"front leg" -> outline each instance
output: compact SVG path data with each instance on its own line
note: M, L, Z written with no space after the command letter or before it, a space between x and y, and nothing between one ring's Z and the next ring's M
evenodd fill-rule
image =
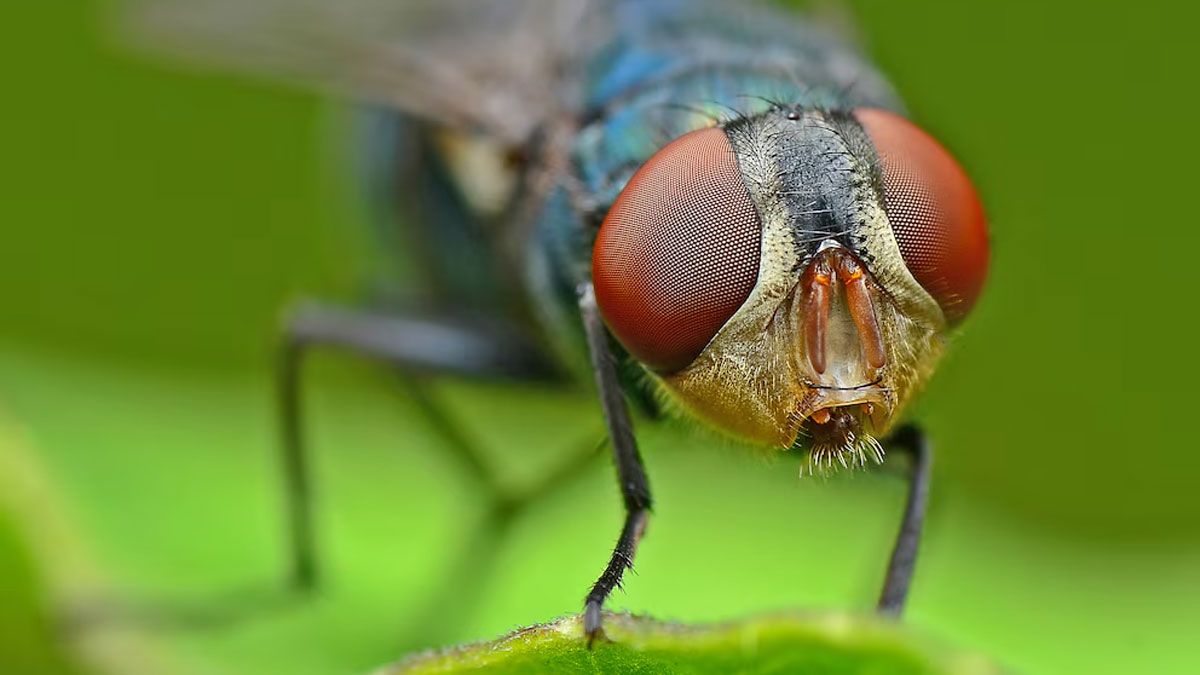
M624 571L632 566L638 543L644 532L652 504L648 481L636 443L627 407L623 397L607 333L598 311L592 283L588 282L579 287L578 303L604 415L609 434L626 513L625 519L618 541L608 564L586 598L584 612L584 627L590 647L596 638L602 635L602 605L613 589L620 586Z
M914 571L917 553L925 517L929 489L932 458L932 450L926 436L917 426L909 424L902 427L892 434L885 442L886 448L904 451L910 458L909 489L906 506L899 531L895 542L877 607L879 613L886 616L898 617L902 614Z

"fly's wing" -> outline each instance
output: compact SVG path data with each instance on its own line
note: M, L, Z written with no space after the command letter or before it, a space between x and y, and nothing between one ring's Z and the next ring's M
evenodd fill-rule
M237 69L389 106L447 126L491 134L506 143L519 144L574 97L571 74L588 48L604 39L608 27L602 0L122 0L120 25L126 41L137 47L200 65Z

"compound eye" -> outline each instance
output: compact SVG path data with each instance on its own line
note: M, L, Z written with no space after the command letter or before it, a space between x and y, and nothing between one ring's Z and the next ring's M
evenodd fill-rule
M598 306L611 331L629 352L651 369L663 373L677 372L692 362L747 298L758 277L761 230L759 215L742 177L733 148L721 128L706 128L683 135L656 152L631 178L610 209L598 233L593 252L593 276Z
M938 303L950 324L960 322L971 309L981 292L988 268L989 248L986 221L981 202L969 178L954 159L937 141L903 117L879 109L858 109L855 114L874 144L881 162L886 212L904 261L911 274Z

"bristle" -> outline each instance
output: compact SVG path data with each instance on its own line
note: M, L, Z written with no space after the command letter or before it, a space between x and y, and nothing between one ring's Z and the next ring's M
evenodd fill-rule
M826 444L814 445L801 464L799 474L802 479L806 475L827 477L833 474L839 464L844 469L865 469L868 463L868 458L877 464L883 464L885 452L880 442L870 435L865 433L859 436L851 435L843 445L835 446Z

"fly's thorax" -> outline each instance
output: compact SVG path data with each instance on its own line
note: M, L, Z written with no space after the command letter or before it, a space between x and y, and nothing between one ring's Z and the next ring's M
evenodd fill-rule
M758 276L750 295L692 363L678 372L658 376L670 399L726 433L761 444L787 448L796 443L805 420L821 409L867 403L869 432L884 433L917 387L931 373L941 352L946 322L938 305L906 269L882 203L875 153L861 128L850 114L779 110L733 124L725 129L762 223ZM823 369L815 368L811 336L806 336L805 293L801 283L806 271L821 256L843 259L864 270L859 283L870 303L882 353L882 367L874 366L844 287L851 277L845 271L830 283L826 319L822 325Z

